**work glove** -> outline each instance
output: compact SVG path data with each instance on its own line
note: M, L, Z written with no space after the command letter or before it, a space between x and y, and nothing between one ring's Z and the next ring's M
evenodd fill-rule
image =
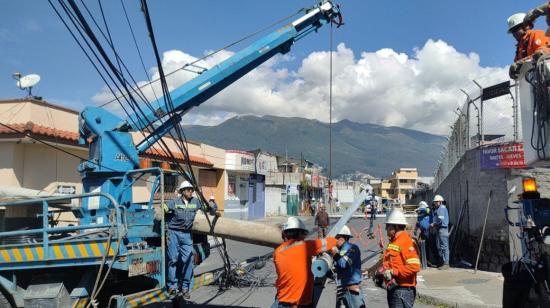
M532 24L538 17L542 15L546 15L548 12L548 3L544 3L529 11L527 13L523 21L524 24Z
M383 273L384 278L387 282L388 281L392 279L393 271L390 269L386 269Z
M512 64L511 63L509 70L509 77L512 79L516 80L519 76L522 65L522 63L520 62L516 62Z
M338 247L334 246L333 248L332 246L331 252L334 256L335 255L339 254L339 250Z

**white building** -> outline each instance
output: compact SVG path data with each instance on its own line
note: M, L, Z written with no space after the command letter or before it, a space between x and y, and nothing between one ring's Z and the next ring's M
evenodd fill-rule
M254 154L248 152L235 150L226 150L225 155L225 165L226 169L225 178L225 195L224 199L225 209L224 213L226 217L248 220L249 185L250 175L255 172L255 159Z

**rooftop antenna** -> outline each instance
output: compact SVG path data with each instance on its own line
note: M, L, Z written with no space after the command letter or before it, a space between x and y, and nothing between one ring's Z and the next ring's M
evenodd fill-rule
M27 92L27 97L32 97L32 87L39 83L40 79L41 79L39 75L37 74L31 74L23 76L20 72L16 72L12 74L12 76L16 81L16 85L22 90L28 91Z

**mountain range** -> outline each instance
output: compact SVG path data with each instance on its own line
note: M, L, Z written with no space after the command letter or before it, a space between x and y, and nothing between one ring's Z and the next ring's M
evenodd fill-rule
M366 173L379 177L388 178L392 171L400 167L417 168L422 176L432 176L445 141L444 137L410 129L358 123L347 120L343 120L332 124L332 177L358 172ZM236 116L215 126L187 125L184 129L188 138L226 149L237 150L247 150L260 149L272 153L297 158L302 157L327 168L329 159L329 124L315 120L293 117L259 116Z

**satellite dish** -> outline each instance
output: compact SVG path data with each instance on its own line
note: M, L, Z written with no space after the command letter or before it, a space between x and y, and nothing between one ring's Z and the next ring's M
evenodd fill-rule
M32 96L31 91L33 86L34 86L39 83L39 82L41 78L38 74L31 74L23 76L22 77L20 73L15 73L13 76L16 81L17 81L16 84L19 88L23 90L27 90L29 96Z
M17 86L21 88L22 89L30 88L36 85L40 80L40 76L36 74L32 74L21 77L17 82Z

